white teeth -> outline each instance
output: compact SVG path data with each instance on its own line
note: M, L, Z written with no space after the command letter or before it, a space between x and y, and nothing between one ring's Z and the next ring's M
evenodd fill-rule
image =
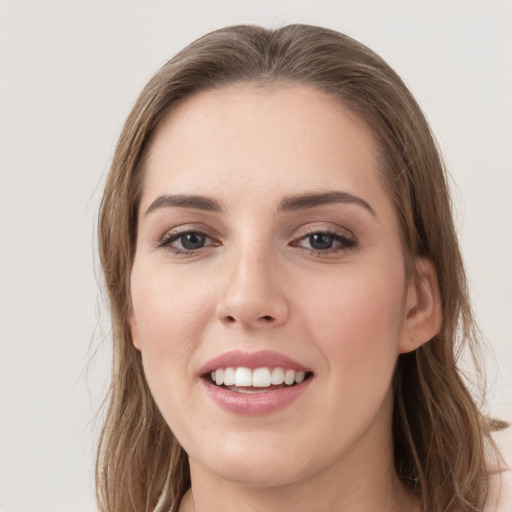
M253 387L266 387L270 386L271 382L271 374L269 368L258 368L253 371L252 383Z
M215 381L217 385L222 385L224 381L224 370L222 369L217 369L215 373Z
M248 368L242 367L238 367L235 371L235 385L238 386L249 386L249 387L253 385L252 371Z
M226 368L220 368L211 372L210 376L213 382L219 386L224 385L228 386L264 388L273 385L280 385L285 384L289 386L293 385L294 383L299 384L305 380L306 373L302 371L296 371L289 369L286 370L280 367L273 368L265 367L257 368L253 370L245 367L230 367Z
M295 379L295 371L293 370L286 370L284 378L285 384L290 385L291 385L294 383Z
M298 385L299 384L304 381L305 377L305 372L299 372L301 371L297 372L296 373L295 377L295 381Z
M231 367L229 367L225 369L224 374L224 385L229 386L231 386L235 384L235 368Z
M280 385L284 383L284 371L283 369L278 367L273 369L271 377L271 384L276 385Z

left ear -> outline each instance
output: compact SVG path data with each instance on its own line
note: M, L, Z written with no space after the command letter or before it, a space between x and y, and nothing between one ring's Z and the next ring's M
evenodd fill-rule
M442 323L442 307L436 270L430 260L423 258L415 258L414 268L410 276L407 291L404 321L399 341L399 353L405 353L413 351L423 344L429 341L440 331Z
M138 325L132 308L129 314L129 321L131 336L132 338L132 342L136 349L140 351L141 349L140 339Z

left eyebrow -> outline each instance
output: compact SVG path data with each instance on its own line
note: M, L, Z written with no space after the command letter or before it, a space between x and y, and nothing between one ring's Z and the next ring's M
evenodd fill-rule
M377 217L376 212L367 201L356 195L342 191L328 191L330 192L313 193L309 193L294 195L286 198L281 201L278 207L278 212L288 212L307 209L334 203L353 204L360 206L367 210L372 216Z

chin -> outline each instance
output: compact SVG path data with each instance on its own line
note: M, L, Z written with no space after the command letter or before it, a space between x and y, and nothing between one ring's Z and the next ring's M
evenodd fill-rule
M301 452L296 448L304 443L295 443L289 434L280 433L276 436L263 435L260 431L255 437L253 431L252 435L227 436L216 445L218 450L212 450L211 446L189 452L191 468L199 467L211 474L215 474L219 479L237 484L244 487L261 488L270 488L283 487L306 479L319 471L326 462L319 460L318 454Z
M268 460L255 463L252 461L229 461L227 460L217 464L210 469L220 478L244 487L257 488L271 488L284 487L293 483L300 481L305 478L304 472L304 468L298 468L294 462L285 463L281 462L276 464L276 456Z

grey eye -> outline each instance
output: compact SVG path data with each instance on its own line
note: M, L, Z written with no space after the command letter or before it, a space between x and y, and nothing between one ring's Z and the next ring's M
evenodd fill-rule
M188 250L196 250L201 248L205 246L206 241L206 237L204 234L197 232L190 232L181 235L178 239L183 249Z
M334 238L332 235L325 233L316 233L309 236L309 243L311 247L316 250L323 250L332 248L334 242Z

